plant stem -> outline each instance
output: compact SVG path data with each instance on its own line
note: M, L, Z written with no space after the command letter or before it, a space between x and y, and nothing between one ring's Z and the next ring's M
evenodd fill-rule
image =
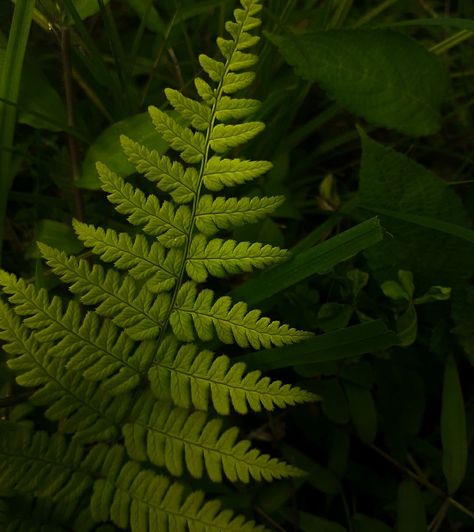
M63 79L66 104L67 120L69 128L75 128L74 95L71 56L71 37L69 27L61 28L61 55L63 70ZM67 134L68 146L71 169L72 181L71 186L74 208L74 217L80 221L84 221L84 211L82 198L80 190L76 187L76 182L80 177L80 168L78 150L76 138L68 132Z
M398 1L399 0L385 0L361 17L352 27L359 27L369 22L375 18Z
M401 464L387 453L382 450L373 444L367 444L370 448L401 471L421 485L428 489L439 497L445 502L453 506L472 519L474 519L474 513L459 502L451 497L437 486L433 484L427 479L419 475Z
M35 0L23 0L15 4L12 23L7 45L4 63L0 79L0 97L14 105L8 105L0 101L0 263L1 263L5 226L8 193L13 179L11 166L14 135L16 120L16 105L18 98L23 64L32 18Z
M437 55L444 53L450 49L454 47L473 36L473 32L466 30L462 30L457 32L439 43L431 47L429 51Z

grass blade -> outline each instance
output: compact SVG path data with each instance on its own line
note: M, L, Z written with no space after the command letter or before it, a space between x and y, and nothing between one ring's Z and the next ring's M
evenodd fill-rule
M12 23L7 45L4 67L0 77L0 201L0 261L1 263L2 248L4 237L4 228L6 213L7 198L13 177L11 168L12 152L16 118L16 108L12 105L7 105L4 100L17 104L23 64L32 18L35 0L24 0L15 4Z
M244 300L252 306L316 274L321 274L326 272L336 265L350 258L358 253L382 240L384 233L378 218L374 217L328 240L294 256L281 265L255 276L250 280L240 286L232 293L236 299Z
M264 371L293 366L307 365L356 357L364 354L382 350L398 344L398 335L389 329L380 319L362 324L353 326L317 336L311 339L295 345L256 352L233 358L234 362L244 362L252 369L259 369Z

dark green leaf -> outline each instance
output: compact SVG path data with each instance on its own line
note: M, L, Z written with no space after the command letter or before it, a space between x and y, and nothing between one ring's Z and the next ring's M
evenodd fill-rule
M344 389L348 399L349 409L354 426L361 440L367 443L371 443L375 438L377 431L377 413L372 395L370 391L359 386L349 383L344 383Z
M269 39L278 45L281 53L301 77L318 82L328 94L344 107L371 122L415 136L433 134L440 128L440 106L445 97L447 88L447 75L436 57L406 35L390 30L361 29L353 30L342 29L307 33L297 36L282 36L268 35Z
M464 478L466 472L468 449L467 450L466 417L463 396L455 359L451 355L447 357L445 369L442 397L441 424L441 432L443 452L443 471L447 480L449 493L453 493L458 489Z
M470 220L458 196L440 179L426 169L404 155L373 141L365 133L361 133L362 147L362 155L359 192L361 205L376 209L388 208L401 214L424 216L458 225L460 229L470 225ZM374 275L381 281L397 278L398 270L412 271L418 289L425 290L434 285L450 285L459 284L462 279L471 275L474 268L474 253L466 253L466 245L457 238L410 223L383 216L382 224L394 236L365 252Z
M400 485L398 491L396 532L426 532L427 528L425 508L422 496L417 484L411 480L405 480Z

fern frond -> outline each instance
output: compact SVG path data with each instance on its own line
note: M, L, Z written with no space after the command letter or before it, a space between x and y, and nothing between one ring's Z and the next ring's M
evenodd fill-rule
M103 163L97 163L97 170L103 184L102 188L108 193L108 199L116 206L116 210L122 214L127 215L127 220L134 225L141 225L146 233L157 238L165 247L178 247L184 244L191 221L191 212L187 206L182 205L175 210L171 203L166 201L161 204L157 197L152 195L146 195L140 190L135 188L109 169Z
M98 480L95 484L91 502L92 516L101 521L112 520L118 527L125 528L131 527L132 532L150 532L163 531L184 532L188 531L199 532L222 532L226 530L233 532L265 532L266 528L251 521L247 521L242 515L235 515L231 510L222 510L219 501L205 501L203 493L198 491L190 493L180 484L150 471L141 469L140 465L135 462L127 462L115 477L109 474L107 478Z
M206 143L204 135L200 132L194 132L190 129L181 125L168 114L153 106L149 106L149 112L154 125L157 130L170 145L174 149L178 152L183 160L188 163L197 163L201 161L204 155Z
M139 384L141 367L146 367L153 355L153 342L142 342L135 348L133 341L124 333L119 333L118 329L108 320L101 322L96 314L90 312L83 316L77 302L71 301L64 312L61 300L54 296L50 302L46 291L42 289L38 290L32 285L0 270L0 283L5 293L10 294L9 300L14 306L15 312L20 316L26 316L23 322L27 327L35 330L36 341L48 344L48 355L52 357L62 357L67 359L67 368L82 372L86 379L96 381L101 380L103 389L111 394L117 394L134 388Z
M144 174L150 181L155 183L159 189L170 194L174 201L179 204L187 203L193 200L197 193L199 178L197 170L192 166L185 168L179 162L170 160L166 155L160 155L156 150L151 150L130 139L123 134L120 138L123 151L131 163L136 167L137 171Z
M205 195L200 198L197 209L195 221L196 227L203 233L209 236L214 234L221 229L228 230L243 225L256 222L275 210L284 202L284 196L258 197L228 198L220 197L214 198L210 195Z
M221 190L225 187L235 186L241 184L259 177L271 169L273 165L269 162L265 161L252 161L236 159L224 159L214 156L209 159L206 164L203 175L203 183L208 190L215 191Z
M191 342L197 337L204 341L210 341L216 336L225 344L237 343L240 347L269 348L273 345L280 346L287 344L292 344L311 337L311 333L300 331L266 317L260 317L261 313L258 309L249 311L247 305L243 302L239 302L233 305L230 297L226 296L215 299L213 291L209 289L205 289L198 293L195 283L187 281L178 292L175 307L171 312L170 321L174 334L182 341Z
M210 401L215 410L222 415L230 415L231 407L240 414L246 414L250 410L258 412L263 409L271 411L276 407L282 407L317 400L315 395L296 387L262 376L260 371L246 372L245 363L234 364L226 355L216 356L213 352L206 350L199 351L194 344L179 345L174 336L168 336L161 344L157 354L157 360L148 374L153 392L158 399L165 400L171 399L176 405L185 408L194 407L199 410L208 411Z
M118 233L111 229L104 230L103 228L85 224L74 220L73 227L80 240L105 262L112 262L116 268L126 270L134 278L138 280L145 280L145 285L153 293L170 290L176 284L182 259L182 251L173 247L168 251L158 242L154 242L150 245L144 235L137 235L133 238L127 233Z
M192 412L187 409L171 406L167 403L162 403L144 397L136 405L132 414L133 421L124 426L125 445L130 456L135 460L142 461L150 460L153 464L166 467L172 475L181 476L186 468L196 478L202 478L206 472L212 481L221 483L224 477L233 482L239 481L247 483L252 479L259 480L268 480L301 475L301 471L296 468L251 448L251 441L243 440L237 442L238 428L223 429L222 419L209 419L206 413L201 411Z
M167 293L153 294L144 287L140 288L130 276L121 276L114 270L105 270L99 265L91 266L86 260L77 258L43 244L38 244L41 253L54 273L60 277L64 282L70 284L69 288L72 293L80 295L82 302L87 305L94 305L97 313L112 320L117 326L122 327L129 336L135 340L153 339L157 337L162 327L163 321L168 311L171 299Z
M285 260L288 255L287 251L267 244L244 242L237 242L233 240L214 239L208 240L202 235L197 234L192 240L186 265L186 270L190 278L198 283L206 281L209 273L216 277L223 277L244 272L250 272L253 268L261 269Z

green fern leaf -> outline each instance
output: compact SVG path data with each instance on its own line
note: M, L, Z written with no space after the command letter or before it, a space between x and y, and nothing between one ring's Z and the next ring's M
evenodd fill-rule
M249 72L237 73L229 72L225 75L222 87L222 91L226 94L233 94L251 85L255 79L255 72Z
M133 187L108 169L105 165L98 163L97 168L105 191L109 193L108 198L115 205L118 212L127 215L127 220L134 225L142 225L144 232L152 236L157 236L160 243L167 247L178 247L184 244L191 221L191 212L187 206L180 206L176 211L170 203L165 201L161 206L157 197L152 195L147 196L140 190Z
M193 127L199 130L205 130L208 128L211 121L211 111L208 106L190 98L184 97L179 91L168 88L165 90L165 94L168 100L178 113L186 120L190 122Z
M222 420L215 418L209 420L207 414L201 411L191 412L187 409L171 406L167 403L162 403L144 397L136 405L132 414L133 421L125 425L123 429L127 451L132 458L139 461L150 460L153 464L166 467L172 475L181 476L186 468L196 478L203 478L205 471L213 482L222 482L224 476L233 482L239 481L247 483L252 479L259 480L268 480L301 475L301 471L296 468L251 448L250 442L244 440L237 443L238 429L234 428L223 431Z
M221 229L228 230L243 225L256 222L275 210L284 202L284 196L258 197L243 197L242 199L218 197L214 199L211 195L205 195L200 198L197 208L196 215L196 227L203 233L207 235L212 235Z
M194 81L195 86L198 94L207 105L211 107L213 106L216 100L215 93L214 89L204 80L202 78L196 77Z
M197 170L193 167L184 168L179 162L170 160L166 155L160 155L156 150L151 150L130 139L123 134L120 138L123 151L129 160L137 169L137 171L143 173L150 181L155 182L159 189L170 194L174 201L179 204L191 202L195 197L197 192L199 179Z
M149 112L154 125L157 130L170 145L174 149L179 152L182 159L188 163L197 163L202 160L205 150L205 138L203 134L199 132L193 133L191 129L182 126L168 114L153 106L149 106Z
M254 137L264 129L264 124L260 122L247 122L243 124L229 125L220 124L214 127L210 136L210 147L217 153L223 153L230 149L240 145L248 141Z
M192 241L186 265L186 270L190 278L197 282L203 282L208 278L208 273L216 277L223 277L244 272L249 272L256 268L261 269L285 260L288 255L286 250L259 243L237 242L233 240L213 239L209 241L202 235L196 235Z
M168 251L159 242L155 242L150 245L144 235L138 235L133 238L126 233L118 233L111 229L105 230L73 220L73 225L76 233L81 241L105 262L111 262L119 269L127 270L130 275L138 280L145 280L147 288L152 292L168 291L174 286L179 275L179 269L182 259L182 251L174 248Z
M28 327L35 330L35 337L38 342L48 344L48 356L67 358L67 368L76 371L80 371L87 380L102 381L101 386L105 392L116 395L135 388L139 383L141 370L148 365L154 354L154 343L148 341L139 343L136 347L127 334L121 333L108 319L101 322L96 314L90 312L83 316L77 302L71 301L64 312L61 300L55 296L50 302L46 290L37 290L32 286L0 270L0 283L4 288L5 293L10 294L9 300L14 306L15 313L26 318L22 322Z
M269 348L273 345L280 346L287 344L292 344L311 337L310 333L299 331L277 321L272 321L266 317L260 317L260 310L248 310L246 303L240 302L233 305L230 297L226 296L215 299L213 291L205 288L198 294L196 286L193 282L186 282L178 292L175 308L171 311L170 323L176 336L181 340L192 342L197 337L204 341L211 341L216 335L224 343L228 344L237 343L240 347Z
M70 291L81 296L81 302L87 305L95 305L97 313L105 317L109 317L117 326L122 327L129 336L135 340L153 339L158 336L170 305L170 297L166 293L155 295L144 288L139 288L133 279L128 276L122 277L114 270L105 270L99 265L90 266L86 260L77 258L43 244L38 244L42 255L52 270L65 282L70 284Z
M216 108L216 118L221 121L224 122L241 119L253 114L258 110L261 104L258 100L253 99L233 98L224 95L217 103Z
M74 434L74 438L80 441L97 441L111 439L118 435L118 424L128 409L130 401L128 395L115 399L103 392L96 383L84 381L80 373L68 370L60 360L52 358L45 343L39 344L34 335L24 327L19 319L4 303L0 301L0 338L5 342L3 347L10 357L7 361L8 366L17 374L16 380L21 386L38 388L29 399L34 405L47 406L44 416L53 421L61 421L61 428L64 433Z
M156 397L161 400L171 400L178 406L185 408L194 407L199 410L208 411L210 401L215 410L222 415L229 415L232 407L240 414L245 414L250 410L258 412L263 409L272 411L275 407L283 407L316 400L316 396L300 388L281 383L281 381L272 381L267 377L262 377L260 371L246 372L245 363L233 364L226 355L217 356L209 350L198 351L198 347L192 344L179 345L174 336L168 336L160 345L156 362L149 373L151 388Z
M226 65L222 62L213 59L204 54L200 54L198 58L199 62L203 69L209 76L212 81L216 82L220 82L225 74L226 69Z
M82 447L74 442L67 445L63 437L57 434L49 437L43 432L31 433L25 429L6 432L3 426L2 435L0 439L0 484L5 491L17 491L41 497L49 498L54 501L80 498L91 485L92 481L89 475L81 471L80 467L86 457Z
M265 161L252 161L236 159L222 159L215 156L210 158L207 162L204 170L203 179L204 184L207 189L213 191L219 191L225 187L239 185L261 176L272 168L272 163Z
M199 532L222 532L226 530L233 532L265 532L265 527L256 525L254 521L246 521L244 517L227 510L221 510L221 504L217 501L205 501L203 492L187 493L182 485L172 481L168 478L143 469L137 462L127 462L114 477L109 473L105 479L97 480L91 502L92 514L97 520L106 521L110 519L120 528L127 528L131 525L132 532L148 532L163 531L184 532L188 531Z

